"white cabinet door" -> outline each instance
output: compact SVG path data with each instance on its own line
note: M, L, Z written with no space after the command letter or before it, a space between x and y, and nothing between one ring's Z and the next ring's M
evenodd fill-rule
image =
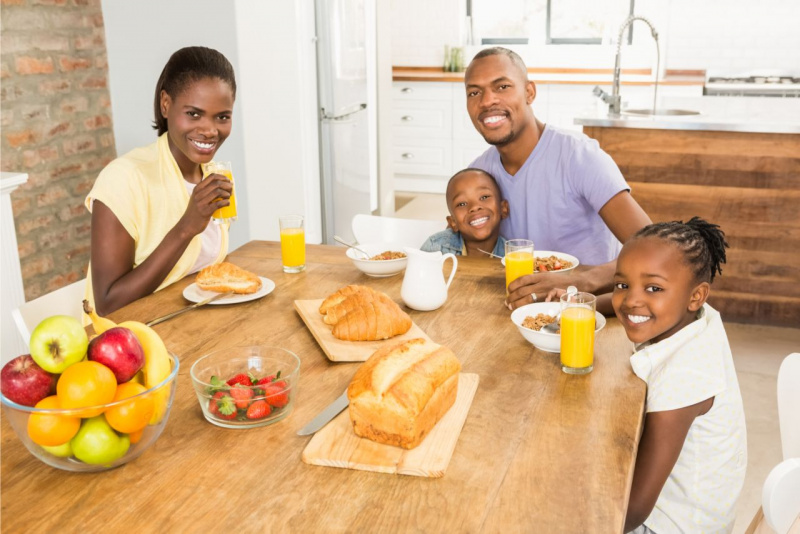
M398 101L393 104L392 115L392 135L396 138L419 138L448 139L452 137L452 114L449 100L410 100L408 101Z

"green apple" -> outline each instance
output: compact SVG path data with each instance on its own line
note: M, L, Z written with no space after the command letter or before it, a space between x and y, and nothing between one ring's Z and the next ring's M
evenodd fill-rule
M78 432L72 439L70 443L74 456L85 463L104 465L109 464L124 456L130 446L130 440L128 434L118 435L108 423L103 415L94 417L84 420Z
M54 456L59 457L68 457L72 456L72 451L71 446L69 441L61 445L55 446L41 446L42 449Z
M69 366L83 359L87 353L88 337L84 328L78 319L64 315L55 315L47 318L40 322L31 334L30 345L31 356L42 369L51 373L60 374Z

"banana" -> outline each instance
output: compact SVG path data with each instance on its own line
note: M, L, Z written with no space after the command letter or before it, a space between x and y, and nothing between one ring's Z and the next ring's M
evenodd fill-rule
M90 317L94 330L97 335L101 334L106 331L117 326L113 321L107 318L99 316L89 303L88 300L83 300L83 311Z
M133 332L143 347L145 356L145 363L142 370L144 377L144 384L148 389L160 383L171 374L171 364L169 354L165 345L159 335L151 328L140 322L132 321L125 321L117 326L127 328ZM160 422L166 411L171 386L166 385L154 393L155 411L150 421L151 425Z

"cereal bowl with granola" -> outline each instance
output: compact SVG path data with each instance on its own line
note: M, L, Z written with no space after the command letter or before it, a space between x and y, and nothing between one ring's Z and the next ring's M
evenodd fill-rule
M404 246L396 243L370 243L366 244L359 244L358 248L370 255L368 257L363 254L354 248L347 248L346 255L358 269L369 276L376 277L385 277L394 276L404 271L407 264L407 258L404 251Z
M526 340L542 351L556 353L560 353L560 334L554 334L541 330L542 326L554 321L560 310L560 302L537 302L520 307L512 312L511 319ZM606 325L606 319L600 312L595 312L595 332L599 332Z

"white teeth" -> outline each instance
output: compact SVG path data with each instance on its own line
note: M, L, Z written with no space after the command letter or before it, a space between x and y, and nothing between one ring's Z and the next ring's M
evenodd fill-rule
M628 319L632 322L636 324L639 324L648 321L651 317L647 316L629 315L628 314Z
M487 124L491 124L496 123L504 119L506 117L502 116L491 116L484 119L484 123Z
M213 147L215 143L202 143L198 141L194 140L192 142L197 146L202 149L209 149Z
M470 222L469 224L472 226L476 226L484 223L488 221L488 217L481 217L483 218L476 219Z

